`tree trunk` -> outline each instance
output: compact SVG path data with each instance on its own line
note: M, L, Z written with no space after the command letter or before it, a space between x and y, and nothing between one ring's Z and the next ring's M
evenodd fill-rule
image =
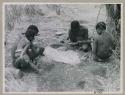
M117 57L121 58L120 57L120 37L121 25L120 21L121 17L121 4L106 4L107 16L107 31L113 35L115 39L116 48L115 52L116 50Z

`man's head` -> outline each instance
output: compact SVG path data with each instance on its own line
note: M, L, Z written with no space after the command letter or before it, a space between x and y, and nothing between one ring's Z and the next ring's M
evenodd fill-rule
M71 29L79 29L80 25L78 21L76 20L75 20L71 22Z
M39 31L37 27L37 26L34 25L30 25L27 29L26 33L25 34L26 37L29 41L33 41L35 36L37 36Z
M105 29L106 31L106 24L103 22L99 22L98 24L97 22L96 29L97 32L100 36Z

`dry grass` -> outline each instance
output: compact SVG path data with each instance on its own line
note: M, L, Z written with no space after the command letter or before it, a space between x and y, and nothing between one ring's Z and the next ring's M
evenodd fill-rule
M6 54L5 59L6 57L5 70L5 90L8 92L13 91L11 92L16 92L21 91L19 92L38 91L91 91L100 89L103 91L119 91L120 89L120 79L119 81L120 73L120 60L117 59L113 56L110 62L104 63L98 63L93 61L92 58L91 53L87 53L89 57L85 60L81 61L81 64L77 65L74 66L61 63L57 63L51 60L42 57L43 61L40 60L37 62L42 64L41 69L45 70L44 71L42 75L39 75L33 72L34 71L29 72L25 72L24 77L21 79L18 78L18 70L13 67L11 61L11 57L9 53L12 45L18 36L23 32L25 32L26 28L31 24L33 24L37 25L40 31L40 35L38 38L42 46L45 46L56 43L63 39L67 37L67 32L70 26L69 24L72 20L77 19L84 25L86 25L89 29L89 34L91 35L93 34L93 30L94 22L96 18L98 7L95 8L95 12L94 14L93 10L86 9L90 7L88 7L85 9L83 7L62 5L61 7L58 6L53 6L45 5L39 6L35 5L21 6L17 6L13 5L15 6L6 6L6 40L6 44L5 48L6 50ZM65 33L60 37L56 37L55 34L57 31ZM81 55L79 56L83 56L86 55L82 52L76 51ZM85 17L91 18L87 20L81 20ZM58 12L58 7L60 11L64 11L62 13ZM104 18L103 14L100 18ZM54 65L49 65L51 62ZM82 15L81 11L84 11ZM85 11L88 12L89 13L84 13ZM81 17L77 16L81 14ZM69 13L71 14L67 14L67 12ZM91 14L93 14L93 18L92 16ZM44 65L47 63L48 65Z

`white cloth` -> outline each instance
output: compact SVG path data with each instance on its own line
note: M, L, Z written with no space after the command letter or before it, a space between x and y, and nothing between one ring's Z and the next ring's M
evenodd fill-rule
M76 52L72 50L64 51L52 48L53 47L48 46L45 48L44 55L53 60L57 62L62 62L68 64L75 65L80 63L80 59L78 55L78 53L76 53Z

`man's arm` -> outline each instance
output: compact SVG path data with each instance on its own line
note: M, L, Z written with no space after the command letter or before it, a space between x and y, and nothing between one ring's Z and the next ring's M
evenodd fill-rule
M94 41L88 40L85 41L80 41L69 43L67 44L73 45L84 44L88 44Z
M85 39L88 39L88 29L85 29Z
M93 43L93 48L92 46L93 49L92 50L94 58L95 60L96 56L98 47L98 40L96 38Z
M80 32L82 32L79 34L82 34L83 39L86 40L88 39L88 28L84 27L86 26L81 26Z
M109 38L111 42L111 47L114 51L116 46L115 39L112 34L109 33Z
M22 52L21 53L20 57L24 57L23 56L26 52L30 44L27 44L24 48Z

